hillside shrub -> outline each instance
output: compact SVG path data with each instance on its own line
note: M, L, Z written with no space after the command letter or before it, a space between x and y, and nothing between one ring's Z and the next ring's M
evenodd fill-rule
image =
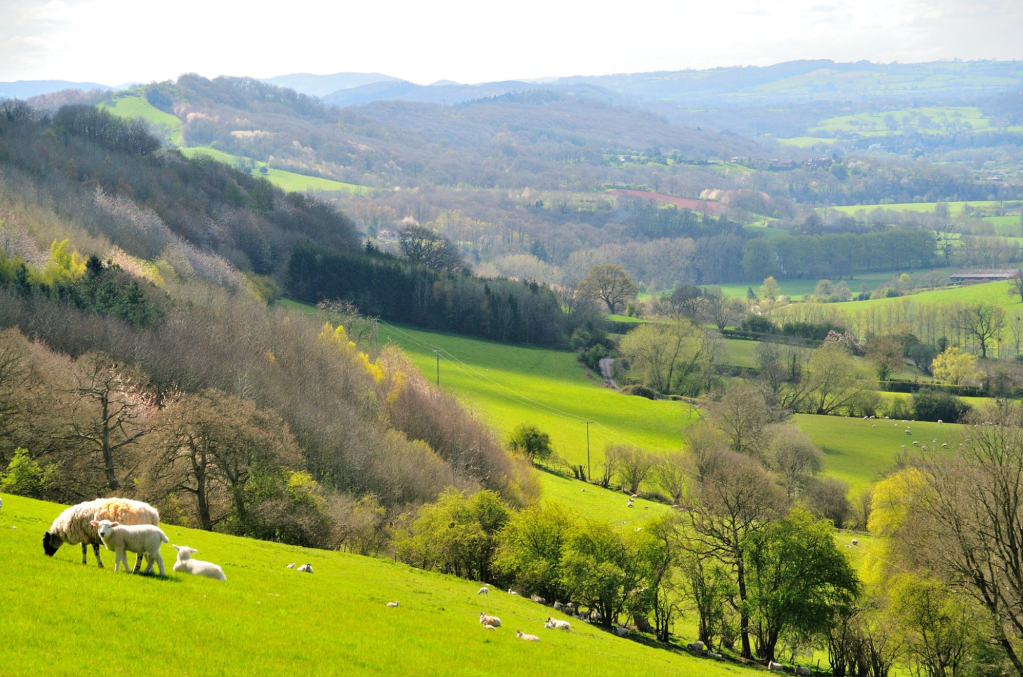
M652 400L659 398L657 392L650 388L641 384L634 384L624 387L622 390L623 394L642 397Z
M765 317L757 315L750 315L744 318L740 326L742 330L749 332L763 334L771 334L778 333L778 327L769 319Z
M53 466L44 466L30 457L27 448L17 448L5 472L0 475L0 491L37 499L44 498L53 478Z
M912 396L913 419L923 421L941 421L949 423L957 423L962 421L971 408L968 404L958 397L950 393L935 389L922 389Z

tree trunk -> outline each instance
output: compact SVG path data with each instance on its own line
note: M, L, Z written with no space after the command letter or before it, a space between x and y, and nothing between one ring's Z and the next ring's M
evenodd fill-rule
M745 578L744 562L741 556L737 561L737 578L740 601L740 631L742 648L741 653L741 657L748 659L752 659L752 653L749 634L750 618L746 607L747 593Z
M110 490L116 490L118 486L114 465L113 456L110 441L110 431L108 415L109 409L109 397L106 392L101 396L102 418L101 444L107 485Z

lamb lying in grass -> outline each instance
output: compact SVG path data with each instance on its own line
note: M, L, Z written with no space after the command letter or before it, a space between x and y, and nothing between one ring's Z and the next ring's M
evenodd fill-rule
M498 617L494 616L488 616L482 611L479 618L479 622L484 626L499 627L501 626L501 621Z
M520 629L517 633L517 637L525 641L535 642L539 642L540 638L534 635L523 633Z
M128 570L126 551L135 552L140 557L144 554L148 561L148 565L144 573L148 574L153 572L154 562L159 566L160 576L165 576L164 564L160 549L161 543L169 543L168 537L157 527L152 525L124 525L106 520L97 521L93 520L91 524L96 527L100 538L106 548L115 551L115 572L119 571L119 566L123 563L126 574Z
M570 622L551 618L549 616L545 624L545 628L550 629L556 629L571 630L571 626Z
M183 546L171 545L177 552L177 558L172 568L176 572L206 577L211 579L220 580L226 580L226 577L221 567L212 563L200 560L191 559L191 555L199 552L191 547Z

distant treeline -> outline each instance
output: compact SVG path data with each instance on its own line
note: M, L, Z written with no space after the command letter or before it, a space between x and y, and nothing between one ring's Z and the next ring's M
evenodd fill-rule
M936 256L936 240L933 232L918 230L888 230L862 234L837 234L806 236L782 236L775 238L750 240L745 244L741 268L747 277L759 279L769 276L780 278L814 278L839 277L865 271L889 271L924 268L931 265Z
M453 273L428 269L413 265L369 247L364 250L331 250L309 245L299 245L292 254L288 271L288 290L298 299L314 303L324 299L338 299L352 302L364 313L395 321L507 342L553 345L563 342L574 321L573 315L563 312L561 302L550 288L544 285L505 279L480 279L467 272Z

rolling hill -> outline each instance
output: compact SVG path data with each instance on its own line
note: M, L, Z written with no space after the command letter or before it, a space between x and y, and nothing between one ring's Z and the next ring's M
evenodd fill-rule
M626 673L642 664L645 674L723 677L756 674L737 665L694 658L678 648L664 649L622 638L573 619L571 632L543 630L545 618L561 614L520 597L493 590L487 598L477 597L478 583L415 569L386 560L295 547L164 525L171 543L197 548L201 556L222 565L228 578L222 582L172 573L171 547L162 547L169 575L166 579L113 573L113 552L103 551L107 569L81 565L79 547L65 546L51 560L43 555L39 538L63 506L4 494L0 520L0 598L6 600L0 619L0 634L12 642L3 653L3 675L79 675L86 665L99 663L114 675L144 670L153 675L292 674L534 675L539 674L581 675ZM500 617L504 623L498 631L484 631L477 620L481 610ZM514 634L519 629L542 637L539 644L520 641ZM312 575L284 568L291 562L312 564ZM145 636L145 656L139 655L140 636ZM401 602L398 608L387 608L389 601Z

